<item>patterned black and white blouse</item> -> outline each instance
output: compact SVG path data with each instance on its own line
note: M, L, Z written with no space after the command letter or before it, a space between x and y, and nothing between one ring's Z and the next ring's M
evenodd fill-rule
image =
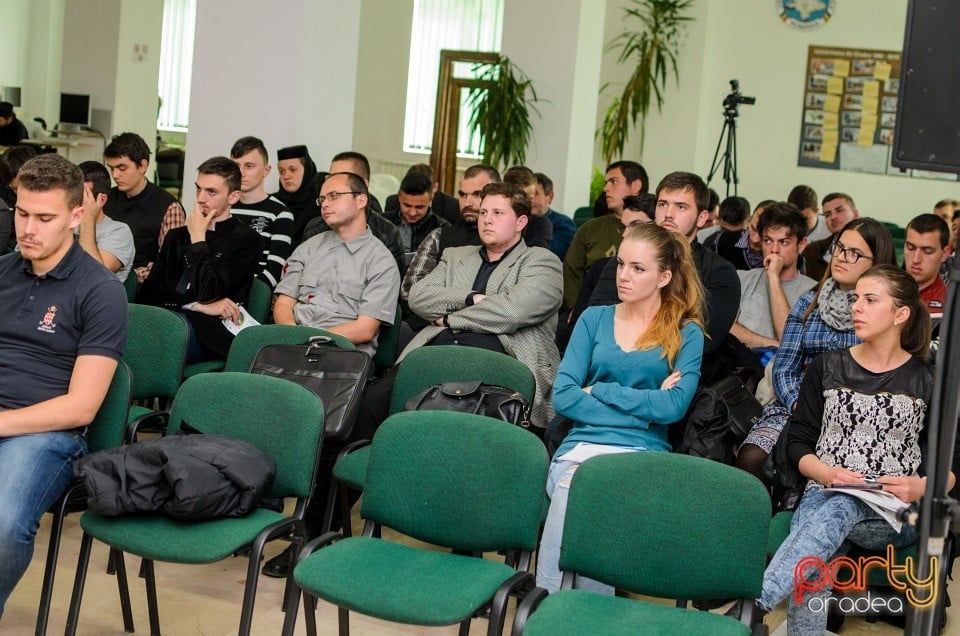
M806 454L814 454L828 466L841 466L869 477L890 476L909 476L923 473L923 456L926 444L926 420L933 389L932 367L914 357L897 368L881 373L871 372L857 363L846 348L822 354L810 365L801 387L796 410L791 418L786 451L795 464Z

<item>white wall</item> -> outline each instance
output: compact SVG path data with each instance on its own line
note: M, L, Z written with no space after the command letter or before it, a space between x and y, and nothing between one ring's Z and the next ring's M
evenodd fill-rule
M354 101L360 9L357 3L331 0L278 0L268 3L252 0L205 0L198 4L184 183L192 183L198 165L212 156L227 154L238 137L252 135L263 139L274 165L277 148L306 143L320 170L325 169L333 153L351 147L355 107ZM195 199L192 189L185 186L182 198L186 210L191 210ZM266 184L268 192L278 188L275 168Z
M92 108L114 110L117 82L117 51L120 27L120 10L121 0L85 0L81 2L74 1L66 4L64 22L67 26L63 32L63 49L61 59L61 92L90 95ZM56 119L48 124L56 124Z
M119 32L115 56L117 64L113 126L114 132L136 132L146 141L151 150L151 156L155 156L156 126L158 111L158 94L159 60L162 25L163 0L120 0ZM140 58L134 51L136 45L147 45L147 53Z

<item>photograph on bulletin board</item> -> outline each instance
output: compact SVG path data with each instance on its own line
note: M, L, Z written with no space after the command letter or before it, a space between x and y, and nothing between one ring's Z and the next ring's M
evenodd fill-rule
M810 46L808 50L798 161L798 166L891 174L895 171L890 167L901 53L896 51Z

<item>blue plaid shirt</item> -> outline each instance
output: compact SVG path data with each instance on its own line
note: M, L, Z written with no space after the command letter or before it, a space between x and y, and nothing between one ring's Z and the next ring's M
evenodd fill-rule
M773 375L773 383L776 394L781 403L791 411L798 397L802 378L807 365L824 352L850 347L860 342L853 330L837 331L823 321L819 309L815 309L804 323L803 316L815 298L816 290L811 290L799 298L788 315L774 362Z

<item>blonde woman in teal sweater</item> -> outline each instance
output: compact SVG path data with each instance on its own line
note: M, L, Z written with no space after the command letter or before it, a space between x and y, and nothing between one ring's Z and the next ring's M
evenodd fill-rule
M617 257L617 285L620 304L587 309L578 320L560 366L554 388L554 406L557 413L573 421L573 427L554 456L546 488L551 501L538 555L537 584L552 592L559 589L561 577L558 564L569 483L580 462L599 453L639 451L669 451L667 427L684 416L698 385L703 347L703 289L696 272L688 243L670 231L651 223L626 229ZM581 578L580 587L611 593L613 588Z

